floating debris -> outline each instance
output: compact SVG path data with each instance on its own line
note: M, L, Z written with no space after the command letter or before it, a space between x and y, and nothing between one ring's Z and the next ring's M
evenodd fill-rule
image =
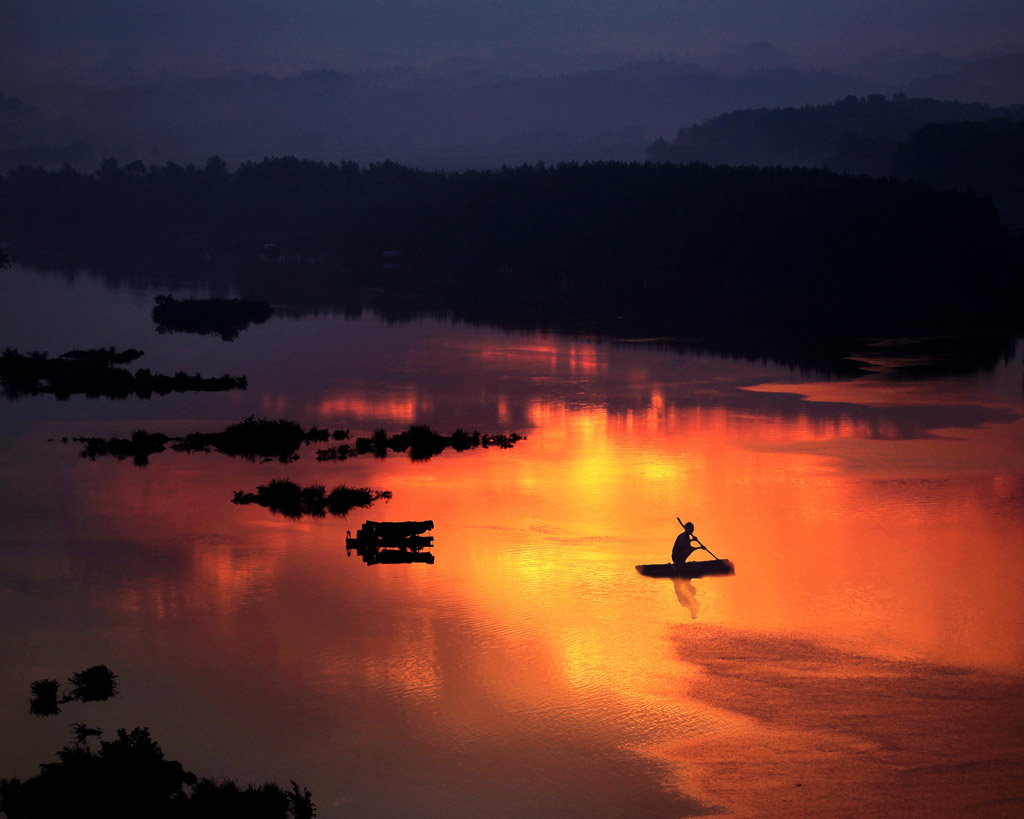
M346 550L349 556L353 550L360 556L367 565L379 563L434 563L434 555L421 550L434 546L433 537L424 533L434 528L433 521L377 522L367 520L357 532L355 538L348 532L346 539Z

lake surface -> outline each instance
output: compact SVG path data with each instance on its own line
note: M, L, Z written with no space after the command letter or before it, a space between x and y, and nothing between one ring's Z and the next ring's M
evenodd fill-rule
M321 817L540 816L1016 816L1024 812L1024 362L1021 350L988 373L893 379L879 348L876 372L851 381L824 381L790 368L634 343L490 329L432 319L390 324L372 315L275 317L229 343L211 336L157 334L149 315L155 290L117 289L87 276L68 278L17 268L0 273L0 344L26 351L115 346L145 350L134 368L248 376L248 390L120 400L40 396L0 402L0 737L0 776L29 776L70 738L70 721L105 728L148 726L167 754L198 774L310 787ZM157 453L146 468L113 459L86 460L61 437L217 430L252 415L367 434L416 425L526 434L513 449L479 449L416 462L403 455L319 463L311 446L294 463L255 463L218 454ZM290 520L230 498L275 479L391 490L393 499L339 518ZM369 566L346 552L344 536L367 520L434 520L435 564ZM118 673L120 694L107 704L69 704L58 718L28 716L28 683L100 663ZM640 578L633 565L668 561L680 518L693 521L703 544L737 564L735 577L677 581Z

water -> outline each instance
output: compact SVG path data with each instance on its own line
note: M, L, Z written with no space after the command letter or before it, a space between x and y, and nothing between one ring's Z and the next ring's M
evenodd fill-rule
M0 617L4 660L0 676L0 776L29 776L70 738L69 721L113 729L146 725L169 756L202 775L302 783L312 791L321 816L886 816L1018 815L1024 806L1021 676L1024 672L1024 456L1021 351L989 373L898 381L881 372L853 381L819 381L782 367L592 339L496 330L427 320L390 325L372 316L273 318L228 344L214 337L156 334L149 317L155 291L113 290L91 278L64 279L15 268L0 278L2 344L51 351L110 345L146 350L137 367L249 376L246 392L179 394L148 401L38 397L0 403ZM449 452L423 463L398 455L321 464L308 447L294 464L253 463L216 454L157 453L145 469L111 459L85 460L62 436L217 430L251 414L361 433L416 424L528 435L516 448ZM288 520L259 507L232 505L232 494L277 479L392 490L393 500L339 518ZM344 550L344 534L367 520L434 519L436 564L367 566ZM28 683L99 663L119 673L120 694L108 703L68 705L60 718L28 716ZM736 576L675 583L638 577L633 564L668 561L679 515L715 554L735 561Z

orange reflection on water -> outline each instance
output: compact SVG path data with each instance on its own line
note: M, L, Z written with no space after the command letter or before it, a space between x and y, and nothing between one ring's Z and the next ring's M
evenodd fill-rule
M795 636L854 655L1013 671L1024 671L1020 596L1024 421L1003 419L938 435L924 422L861 412L855 385L830 389L829 411L804 403L694 401L684 388L630 377L637 395L615 411L582 388L562 400L536 394L525 378L493 391L501 416L526 418L528 438L511 450L483 449L414 462L402 454L319 465L309 449L296 464L251 464L216 456L166 455L159 466L140 471L125 464L83 464L81 511L101 537L141 540L156 555L182 553L185 559L117 587L122 611L206 630L207 652L223 651L244 667L256 657L261 683L301 702L309 724L392 730L465 766L467 747L513 747L526 736L548 742L613 739L618 746L651 749L668 736L748 736L749 726L734 711L696 706L708 655L721 656L706 635L744 635L755 646ZM257 507L232 507L230 494L284 475L301 484L352 485L392 490L394 499L341 519L288 521ZM367 566L344 555L343 533L367 520L435 520L435 565ZM713 552L736 562L736 576L676 583L639 577L634 564L668 562L678 517L695 522L697 535ZM321 417L390 418L413 424L432 396L411 390L397 399L358 394L319 402ZM527 357L562 366L569 354L539 345ZM486 778L512 762L500 753L475 772ZM777 740L786 754L816 743ZM918 385L912 406L927 398Z
M329 396L320 401L317 410L319 419L351 419L355 421L370 420L377 422L391 422L403 424L412 424L424 413L430 411L430 402L413 391L384 398L371 398L357 395Z
M594 341L568 341L552 338L543 340L539 337L534 340L524 340L514 345L495 346L484 339L472 348L473 355L482 362L508 370L527 370L533 373L560 374L572 377L596 375L606 370L607 360L600 345Z

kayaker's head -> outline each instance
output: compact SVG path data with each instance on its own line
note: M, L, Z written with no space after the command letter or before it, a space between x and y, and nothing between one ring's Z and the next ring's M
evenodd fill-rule
M692 533L694 529L694 524L691 522L686 522L683 527L685 532Z

